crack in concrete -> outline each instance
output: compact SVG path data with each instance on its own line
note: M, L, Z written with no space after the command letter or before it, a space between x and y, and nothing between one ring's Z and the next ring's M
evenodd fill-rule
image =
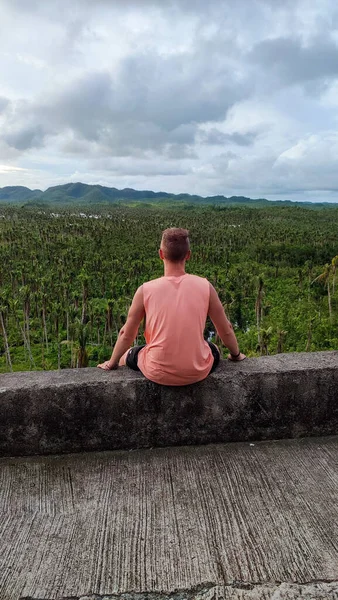
M222 585L207 582L188 589L173 590L172 592L157 591L139 592L133 591L109 594L95 594L91 593L78 596L70 596L54 598L34 598L30 596L20 597L19 600L228 600L247 600L253 600L262 598L272 600L295 600L299 598L306 600L318 598L322 600L331 599L338 600L338 580L315 580L301 583L293 582L248 582L234 581L228 584Z
M90 593L85 595L77 596L69 596L55 599L58 600L194 600L198 597L202 597L215 587L215 583L211 583L207 583L201 584L188 589L174 590L171 592L165 592L161 591L135 592L134 591L109 594L94 594ZM26 596L24 597L20 597L19 600L53 600L49 598L34 598L30 596Z

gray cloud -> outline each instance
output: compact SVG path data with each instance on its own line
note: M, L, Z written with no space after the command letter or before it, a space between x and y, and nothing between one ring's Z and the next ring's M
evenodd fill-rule
M195 53L178 56L161 57L160 55L148 54L130 57L121 63L118 82L114 89L116 106L124 112L128 112L130 117L137 110L137 115L145 120L159 124L169 131L174 129L183 124L200 123L206 120L214 120L224 117L229 107L248 93L245 84L236 82L235 75L226 60L220 61L217 53L212 57L203 55L203 50L198 49Z
M129 57L122 61L115 75L105 72L88 72L42 102L20 103L10 122L16 123L14 133L2 134L8 144L22 150L42 144L46 135L54 135L68 129L74 131L81 139L99 143L103 152L113 152L118 155L133 154L141 150L158 150L171 144L185 146L194 142L198 124L206 120L211 121L224 118L230 106L249 93L245 85L236 83L227 64L220 64L210 67L207 60L198 53L191 57L187 56L184 61L176 56L164 58L158 55L148 54ZM27 128L27 119L33 124Z
M41 125L37 125L31 127L23 128L18 131L13 131L3 136L4 141L11 147L15 148L17 150L26 150L30 148L35 148L43 146L44 142L45 133Z
M338 76L338 47L333 41L317 39L312 41L312 45L304 47L298 39L287 37L282 38L272 39L262 41L255 46L250 54L250 59L262 67L267 70L268 77L272 74L273 79L278 78L284 83L289 84L308 82L318 79L322 80L326 78L334 78Z
M191 171L191 166L189 163L183 164L183 163L178 156L175 160L167 161L163 163L155 160L151 161L141 157L135 157L133 161L129 161L129 157L118 157L110 158L108 157L102 160L92 159L88 165L96 170L106 170L117 176L122 173L125 176L151 176L156 177L160 176L171 177L188 175Z
M0 96L0 114L5 111L5 109L9 106L10 102L9 99Z
M235 144L241 146L250 146L254 143L256 139L259 134L256 132L240 133L236 132L231 134L225 133L215 128L213 128L208 131L205 131L200 134L200 141L203 143L213 145L218 145L222 146L231 144Z

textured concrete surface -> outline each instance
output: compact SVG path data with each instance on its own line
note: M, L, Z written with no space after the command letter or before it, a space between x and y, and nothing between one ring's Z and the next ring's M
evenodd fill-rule
M177 388L156 385L144 379L142 375L125 367L113 372L107 372L94 368L90 369L6 374L0 377L0 456L58 453L196 444L265 439L287 438L315 435L332 435L338 433L338 352L291 354L252 359L238 363L222 362L216 372L199 384Z
M338 437L219 445L27 458L1 458L0 464L0 600L27 598L50 600L77 598L136 600L262 600L338 598Z
M190 590L183 590L169 594L161 593L132 593L105 595L88 595L77 598L72 598L68 600L284 600L295 600L300 598L303 600L328 600L337 598L337 585L334 583L321 583L301 586L290 584L282 584L277 586L249 586L245 589L235 586L214 586L210 584L199 586Z

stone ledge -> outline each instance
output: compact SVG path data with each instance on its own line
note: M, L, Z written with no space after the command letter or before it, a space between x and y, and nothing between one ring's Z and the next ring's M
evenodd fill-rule
M317 353L297 353L250 359L237 363L222 361L216 372L200 383L182 387L159 386L147 380L140 374L124 368L111 372L92 369L16 373L0 375L0 456L10 456L140 448L160 446L200 444L338 434L338 351Z

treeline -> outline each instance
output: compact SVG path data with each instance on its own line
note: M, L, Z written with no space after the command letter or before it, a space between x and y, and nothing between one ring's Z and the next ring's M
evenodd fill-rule
M217 289L225 309L235 328L242 350L250 356L279 352L324 350L338 348L338 330L336 273L338 249L338 208L318 211L294 207L245 208L195 207L118 206L93 214L88 210L77 214L25 209L1 208L0 229L0 371L91 366L109 357L118 332L125 320L130 302L137 287L145 281L162 275L163 269L157 253L162 230L171 226L181 226L190 229L193 254L187 270L208 278ZM212 335L212 324L207 322L206 336Z
M178 204L204 205L239 206L247 205L251 207L284 206L306 206L317 211L319 208L326 209L335 205L324 203L315 203L307 202L299 203L288 200L274 201L269 201L263 198L257 199L241 196L226 197L222 195L205 197L184 193L176 194L165 192L156 192L149 190L137 190L130 188L120 189L98 185L92 185L76 182L51 187L44 191L38 189L32 190L23 186L7 186L0 189L0 204L24 205L39 208L57 206L64 208L79 208L79 206L97 206L104 207L116 203L120 203L132 205L136 203L146 203L166 205L170 207L173 203Z

